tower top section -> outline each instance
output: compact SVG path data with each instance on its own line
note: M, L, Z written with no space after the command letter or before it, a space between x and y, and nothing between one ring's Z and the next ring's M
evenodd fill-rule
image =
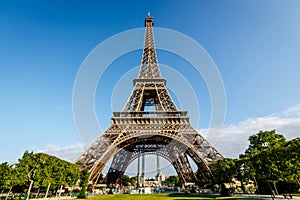
M154 21L152 17L151 18L150 13L148 13L148 15L145 19L145 29L144 44L144 48L143 52L141 65L138 79L150 79L161 78L157 59L156 55L156 51L155 47L153 29Z
M152 17L150 16L150 12L148 12L148 15L145 19L145 27L153 27L154 25L154 21Z

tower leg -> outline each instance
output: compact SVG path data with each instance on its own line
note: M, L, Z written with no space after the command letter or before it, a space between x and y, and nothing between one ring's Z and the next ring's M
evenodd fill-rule
M141 187L140 186L140 156L138 156L137 167L137 188Z
M159 155L157 153L157 174L160 174L160 166Z
M160 171L160 162L158 153L156 154L157 156L157 181L159 186L161 186L161 182Z
M142 177L141 175L142 183L142 187L145 187L145 154L143 154L142 157Z

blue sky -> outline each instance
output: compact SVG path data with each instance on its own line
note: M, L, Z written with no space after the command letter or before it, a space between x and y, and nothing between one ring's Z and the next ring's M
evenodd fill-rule
M87 55L102 41L120 32L135 28L143 27L148 10L155 19L155 26L172 29L188 35L204 47L216 64L223 79L227 100L227 111L223 136L216 146L225 156L234 157L245 150L248 136L260 130L276 129L290 139L299 136L300 102L300 55L300 2L296 0L281 1L277 0L214 1L176 1L172 0L160 1L48 1L0 1L0 111L0 132L1 136L0 155L0 162L17 160L25 150L44 151L72 160L82 151L72 116L72 91L77 72ZM113 85L124 73L140 64L142 51L136 51L120 57L111 65L99 88ZM199 85L192 81L193 88L199 88L197 95L200 99L202 109L199 128L204 132L209 127L210 109L209 95L204 82L199 80ZM158 51L159 62L179 70L183 70L188 79L194 79L188 75L193 73L187 62L163 51ZM96 113L104 129L110 124L111 106L104 103L110 101L112 91L107 87L107 95L96 95L96 110L105 107L104 113ZM120 108L126 103L127 98L120 100ZM130 81L129 90L132 86Z

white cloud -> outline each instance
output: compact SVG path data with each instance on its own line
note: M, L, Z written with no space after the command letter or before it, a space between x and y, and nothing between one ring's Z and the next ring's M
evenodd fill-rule
M288 117L292 117L299 118L300 116L300 104L299 104L297 105L296 105L292 107L287 108L282 114L283 115Z
M237 157L247 149L248 145L248 137L261 131L267 131L275 129L277 133L284 135L288 140L299 137L300 127L300 104L289 108L278 114L273 114L268 116L253 118L249 118L236 124L226 125L222 132L222 136L217 143L216 148L226 157Z
M53 144L48 144L44 150L39 150L36 152L41 152L46 153L71 162L74 162L76 158L80 156L83 152L84 151L84 147L83 144L79 143L73 145L61 147L57 145Z

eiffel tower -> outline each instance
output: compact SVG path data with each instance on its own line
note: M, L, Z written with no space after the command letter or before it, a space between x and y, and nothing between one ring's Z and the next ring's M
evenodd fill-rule
M90 183L96 184L104 168L112 158L112 162L106 177L106 184L120 184L120 180L126 169L135 159L145 159L145 155L156 155L164 158L172 164L176 171L182 184L187 185L197 182L197 178L191 167L190 160L194 161L203 176L210 177L209 163L224 158L205 138L190 125L187 111L178 110L174 102L168 92L166 86L166 80L161 76L157 59L154 41L153 29L154 21L149 13L145 20L145 27L144 46L139 75L133 82L134 87L128 100L121 112L113 112L110 127L85 150L82 154L75 162L80 165L81 170L88 168L90 175L89 179Z

